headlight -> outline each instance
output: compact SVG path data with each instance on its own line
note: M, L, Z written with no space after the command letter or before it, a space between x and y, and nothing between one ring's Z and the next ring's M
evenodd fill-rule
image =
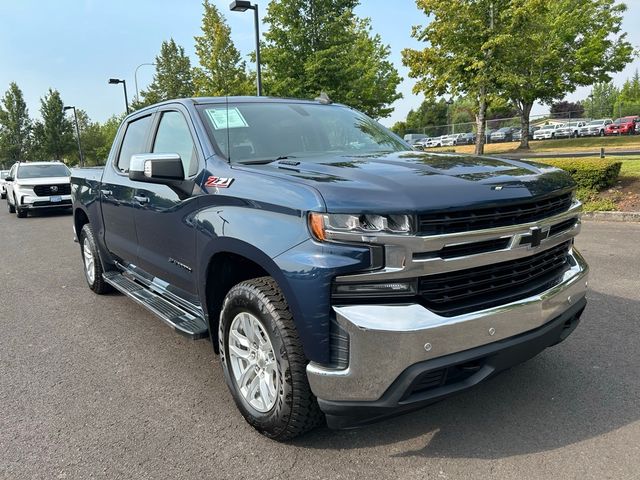
M401 214L385 215L367 214L332 214L311 212L308 217L309 226L312 233L316 239L324 241L328 239L327 232L365 234L407 234L411 232L411 220L410 216Z

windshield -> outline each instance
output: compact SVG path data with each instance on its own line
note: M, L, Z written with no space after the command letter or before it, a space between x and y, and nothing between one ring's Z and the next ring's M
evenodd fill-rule
M7 171L1 171L0 174L0 179L5 179L8 175L9 172Z
M17 173L17 178L35 178L58 177L65 177L70 176L70 171L64 164L46 164L44 165L19 165Z
M343 106L300 103L294 102L258 102L254 103L229 103L228 110L225 104L205 105L199 110L220 151L234 163L267 163L278 159L291 158L301 159L305 157L324 155L363 155L375 153L405 151L410 150L409 146L379 124L363 114Z
M604 123L604 120L596 120L588 123L588 125L600 125Z
M556 128L555 125L546 125L542 127L541 130L551 129L555 129Z
M580 122L571 122L566 124L565 123L564 127L574 127L578 126L578 123Z

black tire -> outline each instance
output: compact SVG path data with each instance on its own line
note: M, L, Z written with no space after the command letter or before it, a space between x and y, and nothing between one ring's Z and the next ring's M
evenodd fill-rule
M9 202L9 199L7 196L7 204L9 213L13 214L14 213L16 212L15 208L16 207Z
M28 211L25 209L20 208L16 208L16 214L17 218L26 218L28 214Z
M602 137L604 136L604 130L600 130L599 136Z
M265 436L275 440L283 441L293 438L313 429L324 421L324 417L310 388L306 374L307 361L290 311L282 293L275 280L270 277L263 277L243 282L233 287L225 297L220 317L219 328L219 345L220 357L226 382L238 408L248 423ZM263 413L252 407L240 392L233 373L229 353L229 338L231 324L239 313L247 312L257 319L266 332L273 348L279 380L274 404L271 409Z
M79 241L83 263L83 269L87 283L90 289L97 294L103 294L111 292L114 289L102 278L103 270L99 252L96 244L94 235L90 224L86 224L82 227L79 238ZM93 257L92 269L93 271L93 278L90 278L87 267L87 261L84 250L85 244Z

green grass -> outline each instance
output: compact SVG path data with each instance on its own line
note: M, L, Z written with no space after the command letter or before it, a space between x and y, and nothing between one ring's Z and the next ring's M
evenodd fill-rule
M589 151L587 152L596 152L602 147L609 151L615 151L615 149L636 149L640 150L640 135L635 135L631 136L588 137L569 139L530 141L530 150L527 152L536 153L546 153L556 151L564 153ZM519 142L507 142L505 143L497 143L485 145L485 153L492 154L522 152L518 150ZM457 153L473 153L475 147L471 145L455 147ZM429 149L426 151L437 151L440 149Z

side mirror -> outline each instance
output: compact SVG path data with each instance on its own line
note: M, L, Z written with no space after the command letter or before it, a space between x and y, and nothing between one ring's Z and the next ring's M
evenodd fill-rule
M11 182L13 181L13 177L9 176L6 176L4 179L5 182Z
M134 181L160 184L171 185L184 181L184 171L182 161L178 154L143 154L133 155L131 159L129 173L129 178Z

